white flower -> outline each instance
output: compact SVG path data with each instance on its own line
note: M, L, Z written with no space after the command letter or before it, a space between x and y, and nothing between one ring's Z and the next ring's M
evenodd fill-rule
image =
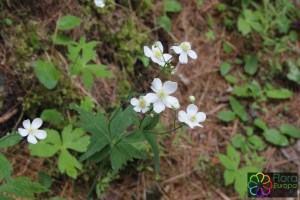
M192 104L190 104L187 108L187 112L183 111L184 110L179 111L178 116L179 121L188 124L191 129L192 127L192 129L197 126L202 127L204 127L200 124L198 123L205 121L206 117L206 114L202 112L198 112L198 107L196 105Z
M158 41L153 45L152 46L152 50L150 50L150 48L146 46L144 46L144 52L145 56L151 58L152 61L164 67L167 64L165 63L169 63L172 58L173 57L169 54L163 54L163 47L161 42L159 41Z
M134 109L136 112L140 112L142 111L144 113L148 111L149 110L150 102L147 101L144 96L140 96L142 97L139 97L139 99L135 98L132 98L130 102L134 107L135 105Z
M46 131L42 130L38 130L38 128L40 128L43 122L42 119L38 118L35 118L32 122L31 124L29 119L23 121L23 127L25 128L18 128L18 131L21 136L24 137L28 136L27 139L28 142L34 144L38 143L36 138L40 139L44 139L48 136L47 135Z
M174 50L176 54L180 54L179 58L179 62L183 64L187 64L188 62L188 58L187 56L191 57L193 59L197 59L197 55L195 51L191 50L191 44L188 42L185 42L181 43L181 44L177 46L173 46L170 48Z
M153 110L157 113L163 112L162 111L166 108L164 107L172 108L172 105L179 104L179 103L176 97L170 96L168 96L176 91L178 86L176 82L166 81L163 85L159 78L155 78L152 83L151 85L151 89L156 93L148 93L144 98L151 103L153 103Z
M98 7L103 8L105 5L104 0L94 0L95 5Z

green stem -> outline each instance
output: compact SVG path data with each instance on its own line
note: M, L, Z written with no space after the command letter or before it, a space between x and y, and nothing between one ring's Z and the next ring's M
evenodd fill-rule
M150 133L160 135L167 134L179 129L183 127L183 125L179 126L171 130L164 132L160 133L148 132Z
M93 190L94 191L96 184L98 180L101 176L103 169L104 166L106 162L106 160L103 160L100 165L99 168L99 169L95 178L89 190L88 195L86 199L86 200L90 200L92 195Z

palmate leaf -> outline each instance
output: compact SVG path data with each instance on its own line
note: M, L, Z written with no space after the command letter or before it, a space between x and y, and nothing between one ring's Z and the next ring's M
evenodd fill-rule
M110 133L109 135L108 125L107 121L105 117L100 111L95 115L94 115L90 112L86 111L82 109L73 107L79 114L80 115L80 119L79 126L86 131L92 134L91 141L91 142L87 148L86 152L80 157L80 161L84 161L85 160L96 153L102 150L111 140Z
M120 108L114 111L111 115L110 133L112 138L116 138L120 137L123 132L131 125L132 125L134 116L136 113L133 109L133 108L130 104L124 111Z
M76 178L78 174L78 170L81 170L81 164L77 160L68 150L70 149L78 152L82 152L86 151L87 147L89 144L90 137L84 134L83 130L79 128L73 130L72 125L68 125L63 129L61 138L57 131L53 130L46 130L49 136L44 140L40 141L39 143L34 145L30 144L29 147L31 155L39 156L44 157L50 157L59 152L60 154L58 161L58 167L61 173L68 173L66 174L73 178Z
M31 193L40 193L48 191L46 190L48 189L44 187L38 183L31 182L31 181L29 178L25 177L21 177L12 180L3 185L0 186L0 196L1 198L1 193L6 193L15 195L20 197L29 198L33 198L33 194ZM8 198L2 198L5 199L10 199Z
M138 150L130 144L126 143L119 143L111 148L110 152L110 156L111 164L113 170L112 174L115 175L122 167L122 166L126 164L126 163L134 158L141 159L145 157L145 156L142 152Z

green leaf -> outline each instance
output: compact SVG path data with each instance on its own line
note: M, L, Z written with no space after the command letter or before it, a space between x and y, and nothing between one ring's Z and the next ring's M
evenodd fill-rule
M257 63L257 58L255 56L249 55L247 55L244 57L245 65L244 67L246 72L251 75L254 75L257 71L258 64Z
M64 118L63 116L60 112L55 109L46 109L45 111L44 109L41 115L42 120L50 123L51 124L52 124L58 127L61 125L64 120Z
M300 131L294 126L292 125L284 124L280 126L280 132L286 135L290 135L288 136L295 138L300 138Z
M157 24L163 28L168 32L172 31L171 30L171 21L169 17L165 15L158 17L157 20Z
M219 154L217 155L222 165L228 170L233 170L233 171L237 169L236 166L234 166L231 160L227 156L222 154Z
M159 173L159 150L157 140L155 135L147 132L144 132L144 136L147 141L150 145L154 154L155 171L155 172L158 177Z
M80 108L87 111L92 111L95 106L94 103L93 99L89 96L85 96L84 99L81 100L80 104Z
M59 133L57 131L49 129L46 129L47 135L46 139L40 141L36 144L30 144L29 147L30 153L32 156L47 157L51 157L60 150L61 146L61 141Z
M136 112L134 111L132 106L130 104L123 112L121 108L116 109L111 115L110 133L112 138L116 138L120 137L129 126L132 125L132 115L136 115Z
M58 161L58 168L61 173L65 173L66 172L68 176L72 177L72 178L76 179L76 178L78 174L78 170L81 170L81 165L74 156L71 155L67 150L63 149L60 154Z
M222 63L220 67L220 71L222 76L224 76L230 71L231 67L230 63L225 61L223 62Z
M52 63L48 61L37 60L33 63L34 67L35 73L38 79L46 88L50 90L54 88L57 85L59 77L59 73L58 71Z
M97 77L100 78L112 78L113 76L112 72L111 72L106 69L107 67L106 65L98 64L91 64L86 66L88 67L88 68L91 72L93 74Z
M0 199L3 200L15 200L15 198L4 196L4 195L0 193Z
M262 120L258 118L254 120L254 125L263 130L266 131L268 128L265 122Z
M246 34L250 33L251 29L251 27L242 16L239 16L238 19L238 24L237 22L238 29L241 33L242 32L243 35L248 35Z
M84 134L86 133L81 129L79 128L72 130L72 125L70 124L64 128L62 132L62 148L67 149L71 149L78 152L85 152L87 149L88 144L89 146L90 141L90 137Z
M70 15L66 15L66 16L61 17L58 22L57 24L57 28L60 30L69 30L74 28L78 26L82 23L82 19L78 17Z
M264 150L266 146L264 140L263 142L262 138L256 135L253 135L249 137L247 141L250 148L256 150L260 151Z
M12 167L9 162L1 152L0 154L0 182L4 177L8 182L11 178L10 177L13 170Z
M57 34L52 36L52 41L53 39L54 44L61 45L65 45L74 44L74 41L68 37L60 34L58 32Z
M22 140L22 138L18 133L15 133L11 134L4 136L0 138L0 150L14 145L18 143Z
M238 83L237 82L237 80L234 76L230 75L225 75L225 77L223 77L227 80L226 81L232 84Z
M254 166L247 166L238 170L236 174L235 175L235 181L234 186L235 190L240 194L238 195L242 198L246 196L245 195L247 190L247 177L249 172L256 172L260 170L258 167Z
M87 150L84 154L80 156L79 161L81 162L87 159L96 153L100 151L106 147L109 143L109 141L104 137L101 138L101 137L94 135L91 137L91 141L87 148Z
M292 92L288 91L290 90L284 89L275 89L271 90L268 90L266 94L267 96L267 97L275 99L286 99L292 97Z
M217 116L219 120L226 122L230 122L236 119L236 117L235 113L229 110L226 110L219 112Z
M8 182L5 184L0 186L0 192L2 192L12 194L21 197L27 198L31 198L35 197L31 194L34 193L40 193L48 191L46 190L48 189L44 187L37 183L35 183L31 182L29 178L25 177L21 177L19 178L13 179L12 181Z
M167 12L177 12L181 11L182 7L181 8L181 4L174 0L164 0L163 5L164 11Z
M293 62L289 61L288 60L287 64L289 68L289 73L288 71L287 77L288 79L295 82L300 85L300 71L299 69Z
M245 110L245 109L234 97L230 97L230 105L232 109L235 113L237 115L243 120L241 121L248 121L249 117Z
M239 97L250 97L251 95L250 91L249 90L248 86L237 86L233 88L232 93L233 94Z
M92 74L88 71L86 70L82 70L82 79L85 86L85 88L86 86L88 90L91 91L93 84L94 79Z
M263 134L266 140L271 143L275 145L281 146L285 146L289 145L289 142L287 138L281 134L278 130L274 129L267 129Z
M38 179L40 184L47 188L50 188L52 184L53 181L51 176L48 174L44 172L39 172L38 175Z
M233 183L235 179L235 174L236 172L231 170L227 170L227 168L224 172L224 174L225 186L226 186Z
M234 166L234 169L237 169L240 163L240 156L238 152L236 150L231 144L227 144L227 146L226 150L228 158L232 161L232 165Z
M231 140L232 145L236 148L240 148L245 145L246 139L243 135L239 134L236 134Z

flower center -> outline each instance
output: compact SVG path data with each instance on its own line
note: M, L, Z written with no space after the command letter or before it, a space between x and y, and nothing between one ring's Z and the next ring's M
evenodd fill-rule
M189 52L190 48L187 44L183 44L182 47L183 51L187 52L188 50Z
M190 115L190 120L193 122L195 122L197 118L196 119L196 115L192 115L191 117Z
M167 96L167 92L166 94L165 90L160 90L158 93L158 97L161 99L165 98Z
M28 131L29 134L33 134L34 133L34 129L33 128L29 128Z
M159 50L155 50L154 53L154 57L158 59L162 58L162 54L160 50L158 49Z
M142 98L139 102L139 106L143 108L146 107L146 101L143 99Z

